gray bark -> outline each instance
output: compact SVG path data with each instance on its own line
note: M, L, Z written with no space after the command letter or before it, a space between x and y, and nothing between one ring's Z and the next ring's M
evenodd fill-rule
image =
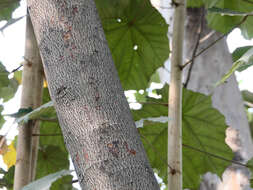
M29 0L28 5L42 58L49 89L55 107L66 145L74 164L81 187L86 190L127 190L131 189L136 190L151 190L160 189L149 163L129 109L128 103L124 95L103 31L94 2L91 0L79 0L73 1L57 0L53 1L49 0L38 1L34 0Z
M25 54L25 64L23 65L22 82L21 108L27 108L29 107L36 108L40 106L42 101L43 77L43 69L41 60L33 30L29 15L27 17L26 31ZM38 146L38 137L33 139L32 138L32 133L34 132L38 133L39 129L39 121L29 121L28 123L21 126L19 126L19 131L17 145L17 158L15 167L14 184L14 190L20 190L24 186L33 180L35 176L37 156Z

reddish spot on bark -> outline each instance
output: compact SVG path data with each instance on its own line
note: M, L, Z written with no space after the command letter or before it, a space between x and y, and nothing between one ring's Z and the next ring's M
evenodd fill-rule
M72 52L70 52L70 56L73 60L74 57Z
M79 156L77 152L76 154L76 161L79 166Z
M119 150L119 149L118 145L119 141L113 141L112 143L108 143L107 146L109 150L110 154L111 152L113 156L117 158L118 158Z
M72 44L71 46L73 50L76 49L76 48L75 44Z
M87 106L85 106L83 107L84 111L88 111L88 110Z
M52 24L54 24L54 17L51 17L50 22Z
M65 26L66 29L69 33L72 29L72 26L71 26L66 23Z
M124 142L124 144L127 150L127 152L133 155L137 154L135 153L137 152L133 149L129 149L127 142Z
M85 160L88 161L89 160L88 153L85 153L84 156Z
M63 61L63 58L65 57L61 56L60 57L60 61Z
M59 22L63 22L64 20L64 16L61 16L59 20L61 21Z
M78 8L77 7L73 7L73 14L76 15L74 14L78 13Z
M71 36L71 32L69 31L65 33L64 32L63 37L64 41L66 41L70 40Z
M89 160L89 158L88 154L85 149L83 149L84 157L86 162L90 161Z
M101 106L99 105L100 106L96 106L95 109L97 110L101 110Z
M95 95L95 100L98 101L100 97L98 91Z

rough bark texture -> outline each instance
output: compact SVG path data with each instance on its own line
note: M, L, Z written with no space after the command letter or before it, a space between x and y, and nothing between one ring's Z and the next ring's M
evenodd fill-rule
M86 190L153 190L160 189L148 161L133 120L116 71L99 19L95 4L92 0L78 0L74 1L56 0L45 0L41 1L29 0L28 5L40 50L51 97L55 106L66 145L74 164L81 187Z
M182 181L182 71L181 66L183 62L183 53L184 31L185 9L186 0L180 0L175 2L174 8L175 6L173 26L172 48L173 50L171 60L171 75L170 80L169 101L168 99L169 104L169 108L168 113L169 113L168 132L168 189L181 190L183 186Z
M207 94L212 94L213 106L219 110L225 117L227 123L230 127L226 130L226 142L235 153L234 160L246 163L247 160L251 158L253 154L252 143L249 127L246 115L244 110L242 98L237 82L234 75L224 84L217 88L213 88L214 84L228 71L232 64L231 54L229 53L225 37L200 56L195 59L190 75L190 79L187 87L192 90ZM200 189L207 189L208 185L211 187L216 187L212 189L225 190L233 189L240 190L249 188L249 172L247 168L236 165L232 165L226 169L222 177L222 181L218 180L215 186L213 178L205 177ZM200 9L189 9L188 7L187 14L185 44L186 51L185 58L189 60L192 59L192 53L197 40L197 33L201 20L201 13ZM201 38L211 33L210 37L200 43L198 50L199 51L207 46L220 36L220 34L216 32L210 33L213 31L207 27L206 20L202 29ZM185 80L189 74L189 73L186 69L184 77L185 75Z
M43 69L41 60L33 30L29 15L27 17L26 31L25 54L25 63L23 67L22 80L21 108L28 108L30 107L35 108L41 105L42 100L43 78ZM39 127L39 123L36 121L29 121L28 123L21 126L19 126L19 132L17 146L17 159L15 168L14 185L14 190L20 190L23 186L27 184L34 178L37 158L38 138L32 140L32 134L34 130L38 134Z

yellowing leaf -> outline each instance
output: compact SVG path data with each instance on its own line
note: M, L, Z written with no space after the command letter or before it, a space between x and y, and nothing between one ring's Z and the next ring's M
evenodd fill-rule
M47 82L46 80L43 80L43 87L46 88L48 87Z
M14 146L14 142L12 142L8 147L8 148L7 152L3 155L3 160L6 165L7 165L8 169L12 166L15 165L16 161L16 150Z

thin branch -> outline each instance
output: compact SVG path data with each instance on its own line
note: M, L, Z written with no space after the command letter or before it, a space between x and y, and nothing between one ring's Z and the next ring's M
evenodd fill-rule
M39 117L34 120L37 120L45 121L52 122L56 122L59 120L56 118L49 118Z
M146 104L160 105L162 105L168 107L168 103L152 102L127 102L129 103L133 103Z
M62 134L60 133L57 133L53 134L32 134L32 136L62 136Z
M199 42L200 44L207 40L208 39L214 34L215 34L215 31L213 30L207 34L199 40Z
M186 81L184 85L184 86L186 89L190 80L191 75L193 66L194 64L195 57L199 46L201 35L203 29L204 19L204 10L202 7L201 11L201 15L200 15L201 17L198 30L197 32L198 34L197 39L192 55L192 63L190 65L188 72Z
M11 73L13 73L19 70L23 65L22 63L21 65L11 71Z
M200 52L195 55L194 59L199 56L214 45L219 41L221 40L229 34L236 28L238 27L245 22L249 15L245 16L244 16L242 20L239 23L226 33L222 35L213 42L209 44L206 48L203 48ZM183 65L181 67L182 69L189 64L192 63L193 60L192 59L188 61Z
M5 25L0 28L0 31L3 32L6 28L15 23L22 19L22 18L26 16L25 14L24 16L18 17L20 18L15 18L9 19Z
M77 183L78 182L78 178L77 180L73 180L72 183L73 185L73 183Z
M243 1L248 3L253 4L253 2L249 0L243 0Z
M246 167L248 167L253 168L253 166L241 163L241 162L236 161L225 158L221 156L216 155L209 152L204 151L194 147L184 144L181 144L185 147L201 153L208 155L212 157L214 157L221 160L231 163L232 163Z

